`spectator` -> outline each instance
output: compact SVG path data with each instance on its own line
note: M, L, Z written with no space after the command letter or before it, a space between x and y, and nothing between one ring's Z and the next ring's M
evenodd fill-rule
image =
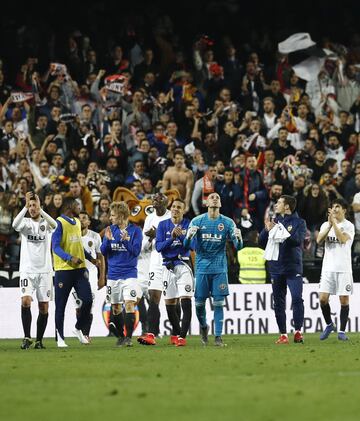
M255 225L256 229L260 230L264 223L264 215L268 198L268 194L264 185L262 174L257 168L257 162L255 156L251 155L247 157L245 169L240 172L243 183L240 193L239 199L242 208L247 208Z
M328 208L330 207L330 203L326 194L322 189L320 185L315 182L304 189L304 195L305 199L302 203L299 212L300 216L305 219L307 228L310 232L311 236L311 242L310 255L313 257L322 257L323 249L317 252L316 241L321 226L327 216Z

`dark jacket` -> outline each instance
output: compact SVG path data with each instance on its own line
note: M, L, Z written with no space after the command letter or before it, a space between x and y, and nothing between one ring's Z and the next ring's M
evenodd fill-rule
M290 215L286 215L283 217L279 215L275 218L275 222L281 222L291 235L279 246L279 257L277 261L269 261L268 264L269 271L271 275L276 275L280 274L285 275L295 275L300 274L301 276L303 272L302 253L302 248L306 232L306 222L298 216L297 212ZM268 240L268 231L264 228L259 235L259 245L263 248L265 248Z

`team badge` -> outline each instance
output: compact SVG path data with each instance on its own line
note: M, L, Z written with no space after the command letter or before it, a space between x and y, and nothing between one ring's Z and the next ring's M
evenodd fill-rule
M191 286L190 285L186 285L185 287L185 291L187 292L191 292Z
M93 242L91 241L90 242L89 240L88 245L90 248L93 246Z
M48 290L47 293L47 297L50 297L50 290Z
M223 283L219 285L219 289L223 291L224 290L226 289L227 285L224 283Z
M188 232L184 229L181 231L182 235L186 235L186 232Z
M348 286L347 284L345 288L347 292L350 292L351 290L351 286L349 283Z
M46 227L45 229L45 225L40 225L40 229L41 231L45 231Z
M130 296L134 298L135 296L136 298L136 294L137 295L135 290L131 290L130 295Z
M290 233L293 227L290 225L287 227L287 229Z
M223 223L219 223L218 225L218 229L219 231L223 231L224 229L224 224Z
M85 270L84 273L84 277L85 279L89 279L89 274L87 270Z
M21 291L23 292L21 293L25 293L25 288L23 287Z
M59 288L63 288L63 283L61 282L59 282L58 285Z

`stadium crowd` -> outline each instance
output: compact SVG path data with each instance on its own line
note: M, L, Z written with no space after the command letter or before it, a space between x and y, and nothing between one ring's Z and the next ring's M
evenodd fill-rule
M26 53L20 66L14 71L14 64L0 60L0 267L17 270L20 248L19 235L12 228L13 220L24 205L26 192L31 190L40 196L45 211L54 218L58 217L63 198L73 196L92 218L92 229L99 232L110 224L109 215L114 190L119 186L127 187L140 199L149 197L158 191L177 188L185 202L189 217L205 212L204 201L211 192L218 191L222 202L221 213L233 219L245 238L249 232L263 229L265 217L274 215L273 205L283 193L297 198L297 211L307 224L307 240L304 245L305 257L322 258L324 248L316 247L315 239L332 200L343 197L351 207L357 233L360 238L360 68L360 39L346 46L325 38L319 46L331 52L331 59L325 59L317 79L309 83L298 77L292 68L290 56L277 52L277 45L268 46L265 63L262 56L267 39L239 50L235 39L224 37L218 39L199 34L189 47L181 44L181 36L169 16L160 16L154 24L151 37L140 37L141 23L125 22L122 37L106 41L100 48L97 40L78 30L70 32L66 40L50 38L45 53L32 49L34 33L29 28L20 34L14 47ZM356 237L354 255L360 253L360 244Z

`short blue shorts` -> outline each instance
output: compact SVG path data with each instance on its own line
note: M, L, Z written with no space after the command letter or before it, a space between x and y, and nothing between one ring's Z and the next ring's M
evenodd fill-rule
M220 273L216 274L197 274L195 280L195 299L205 299L209 297L221 296L225 296L229 295L228 282L228 278L227 273Z

